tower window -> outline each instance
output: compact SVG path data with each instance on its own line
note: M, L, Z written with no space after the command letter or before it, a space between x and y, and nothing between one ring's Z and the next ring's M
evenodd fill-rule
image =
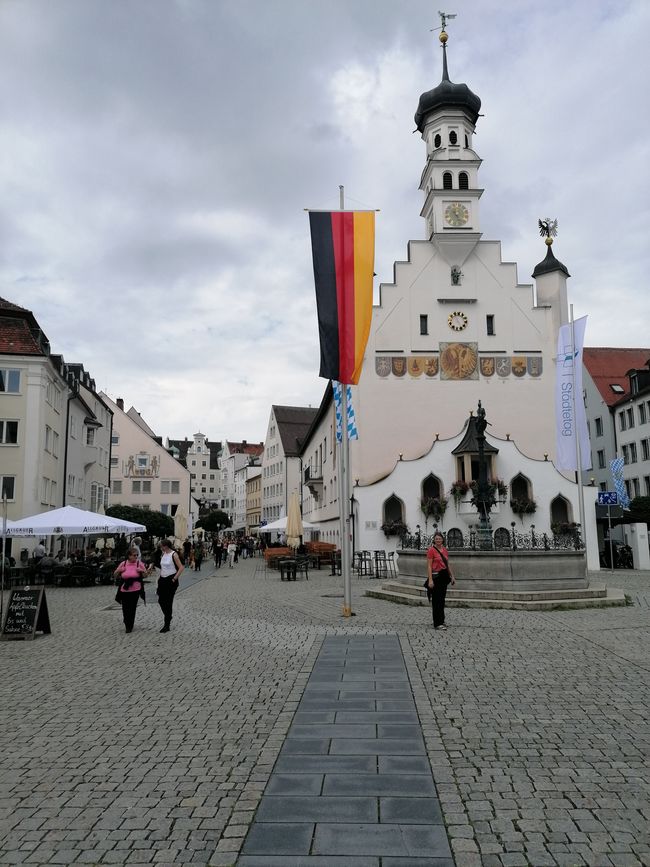
M453 183L452 174L449 172L445 172L443 175L443 189L447 190L451 190L453 187Z
M420 335L428 335L428 315L420 315L419 320L420 318Z
M463 189L465 190L469 189L469 180L467 172L460 172L459 177L459 189Z
M495 318L493 314L487 314L486 317L486 325L487 335L495 335L495 325L494 320Z
M458 137L456 132L452 130L449 134L449 141L451 145L456 145L458 141Z
M464 138L465 140L465 147L468 148L469 148L469 140L467 135L466 134Z
M439 148L441 145L441 138L440 134L436 134L434 138L434 144L435 148Z

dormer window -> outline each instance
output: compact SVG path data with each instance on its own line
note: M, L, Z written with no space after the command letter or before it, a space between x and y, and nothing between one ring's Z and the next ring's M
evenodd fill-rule
M453 180L451 172L445 172L443 175L443 189L447 190L451 190L453 187Z
M467 172L460 172L459 177L459 189L465 190L469 189L469 180Z
M434 138L434 147L438 149L441 145L441 138L440 134L436 134Z
M456 132L452 130L449 134L449 143L452 145L457 145L458 141L458 137Z

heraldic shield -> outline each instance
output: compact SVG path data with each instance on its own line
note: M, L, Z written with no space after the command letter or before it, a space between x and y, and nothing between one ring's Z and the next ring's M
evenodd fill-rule
M424 367L424 363L421 357L417 357L412 356L407 359L407 365L408 371L411 377L418 377L422 374Z
M512 356L512 373L517 377L522 377L526 374L527 370L527 361L526 357L522 356Z
M480 360L480 374L486 377L490 377L494 375L495 371L495 357L481 357Z
M439 360L437 356L432 356L423 358L425 374L428 377L433 377L437 376L439 368Z
M394 376L398 377L402 377L405 375L407 367L406 360L404 357L392 357L392 372Z
M391 361L390 357L382 356L375 356L375 368L377 375L383 378L387 377L391 371Z
M511 357L502 357L496 359L496 371L498 376L503 377L508 377L511 372Z
M541 376L543 368L543 361L542 357L528 357L527 362L528 374L532 377L537 377Z

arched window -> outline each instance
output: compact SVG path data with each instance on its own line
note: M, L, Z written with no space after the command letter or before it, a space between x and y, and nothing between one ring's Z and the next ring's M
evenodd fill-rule
M443 189L447 190L451 190L453 187L453 181L451 172L445 172L443 175Z
M441 487L440 482L432 473L423 480L421 490L423 499L432 498L439 498L441 495Z
M469 180L467 172L460 172L459 177L459 189L469 189Z
M452 130L449 134L449 141L451 145L456 145L458 141L458 137L456 132Z
M397 496L392 495L383 503L383 515L384 523L389 524L397 521L404 523L403 503Z
M439 148L441 145L441 138L440 134L436 134L434 138L434 144L435 148Z
M572 521L570 504L564 496L558 494L551 502L550 507L551 527L555 524L568 524Z
M510 542L510 532L505 528L498 528L494 534L494 546L496 550L500 550L509 549L511 545Z
M446 546L449 550L454 549L463 549L463 535L461 530L457 528L452 528L447 533Z
M516 500L531 499L531 487L527 478L523 474L519 474L511 479L510 487L511 499Z

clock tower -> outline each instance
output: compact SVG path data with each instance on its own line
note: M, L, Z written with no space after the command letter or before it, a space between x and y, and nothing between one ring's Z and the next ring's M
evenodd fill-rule
M450 266L460 267L467 258L481 238L479 223L479 200L483 191L478 185L478 171L481 161L473 147L473 137L482 101L464 84L450 82L446 53L448 36L444 28L445 20L443 16L443 29L439 36L443 53L442 81L437 87L421 95L415 117L416 124L426 145L427 157L420 184L426 198L421 212L426 224L426 234Z

